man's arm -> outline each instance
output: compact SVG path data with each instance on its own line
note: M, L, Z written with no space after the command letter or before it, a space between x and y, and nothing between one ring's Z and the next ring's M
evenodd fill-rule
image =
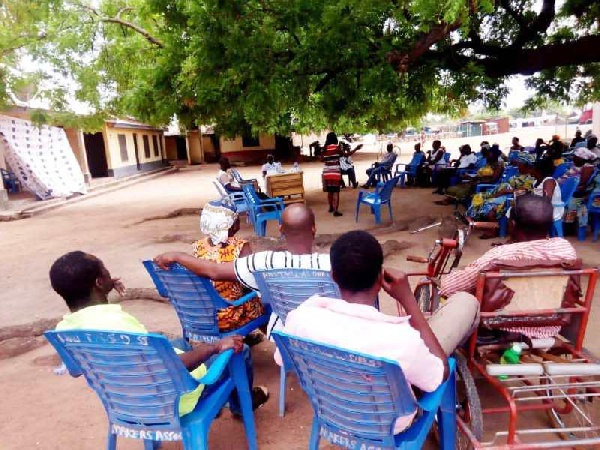
M383 280L383 288L390 296L399 302L410 317L409 323L414 329L418 331L424 343L431 353L442 361L444 365L444 380L449 376L449 368L446 355L437 338L433 332L419 307L417 302L411 290L406 273L384 269Z
M193 350L180 354L179 356L185 367L190 371L195 369L211 357L224 352L229 349L233 349L235 353L241 352L243 347L243 337L236 335L230 336L214 343L202 343L194 344Z
M213 280L224 281L236 281L237 279L233 263L217 263L197 258L182 252L168 252L159 255L153 259L155 263L164 270L168 270L170 265L174 263L178 263L197 275Z

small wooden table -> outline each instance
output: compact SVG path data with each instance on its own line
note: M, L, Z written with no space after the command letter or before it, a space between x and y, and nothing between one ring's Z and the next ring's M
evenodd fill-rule
M304 197L303 176L302 172L292 173L274 174L266 176L266 183L267 195L270 197L283 197L285 205L293 203L305 202Z

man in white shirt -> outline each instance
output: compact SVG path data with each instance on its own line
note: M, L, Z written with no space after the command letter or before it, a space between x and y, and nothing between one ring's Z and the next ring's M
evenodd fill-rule
M267 157L267 161L264 165L263 163L262 170L261 168L263 178L264 178L268 175L272 174L276 174L278 171L279 164L275 161L273 155L268 155Z
M294 268L330 270L330 260L328 254L313 253L312 248L316 229L314 212L303 204L294 204L287 207L282 214L282 223L280 231L285 238L287 246L287 251L267 251L255 253L246 257L238 258L235 262L225 263L219 263L195 258L191 255L181 252L170 252L161 254L154 259L161 268L168 269L172 263L179 263L198 275L215 281L239 281L247 287L254 290L259 290L254 277L254 272L260 270Z
M333 278L339 286L342 299L335 299L313 296L287 315L284 331L291 335L378 357L383 357L397 362L409 383L424 391L430 392L436 389L448 375L447 357L463 342L467 339L478 324L479 303L473 295L462 292L455 294L427 320L421 311L409 285L406 274L383 268L383 252L380 244L372 235L363 231L352 231L342 235L332 245L330 253ZM402 317L384 315L373 306L381 288L402 305L407 315ZM397 418L394 433L400 432L409 426L415 414ZM281 363L280 355L275 354L276 362Z

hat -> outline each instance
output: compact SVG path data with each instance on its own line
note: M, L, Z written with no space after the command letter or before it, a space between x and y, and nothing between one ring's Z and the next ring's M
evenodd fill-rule
M580 148L576 148L573 155L584 160L591 161L597 158L596 154L586 148L578 147Z
M219 200L217 201L212 201L205 205L201 213L200 220L200 228L202 233L209 236L213 244L222 244L227 242L229 235L229 230L234 224L238 217L236 210L234 206L225 202Z

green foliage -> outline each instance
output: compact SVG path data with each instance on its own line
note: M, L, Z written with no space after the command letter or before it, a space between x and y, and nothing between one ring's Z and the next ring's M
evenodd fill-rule
M507 92L502 64L512 64L514 52L569 42L598 31L599 4L590 0L565 0L551 26L527 35L537 17L534 0L507 0L504 9L500 1L428 0L181 0L0 0L0 109L10 103L9 92L18 92L24 84L37 83L39 96L47 99L54 114L35 113L39 122L78 121L93 129L107 116L134 116L155 125L165 125L176 115L184 125L215 124L218 132L231 136L246 130L283 133L333 128L342 131L388 131L414 124L428 112L457 116L474 100L498 110ZM600 67L594 62L544 68L529 83L539 94L532 103L553 99L585 102L600 98ZM89 118L78 118L69 112L69 91L74 91L74 98L96 112ZM25 57L34 59L39 70L23 74L17 63ZM406 71L391 63L391 55L416 55L407 62ZM416 53L424 38L435 34L442 25L453 31L446 31Z

